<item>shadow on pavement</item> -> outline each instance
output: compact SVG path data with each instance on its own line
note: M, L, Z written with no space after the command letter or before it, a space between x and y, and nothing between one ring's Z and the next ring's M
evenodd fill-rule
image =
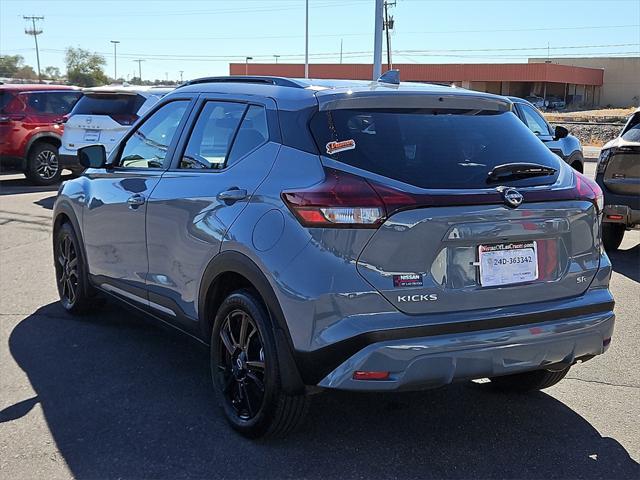
M26 373L38 397L26 399L0 412L0 421L10 421L29 411L36 401L40 402L51 432L72 473L77 478L176 478L233 477L250 478L321 477L480 478L501 477L534 478L640 478L640 468L617 441L601 436L585 419L549 395L511 396L493 393L475 384L460 384L437 390L404 394L379 394L327 393L315 396L304 429L286 439L269 442L250 442L230 431L218 410L210 389L206 350L188 339L154 327L115 305L107 304L102 314L80 319L68 317L56 303L41 308L15 327L9 341L11 354Z
M44 208L49 210L53 210L53 208L57 195L54 195L47 197L34 202L34 204L38 205Z
M607 253L612 263L613 270L620 274L625 276L636 282L640 282L640 244L638 244L634 247L626 250L619 250Z
M38 186L31 183L30 181L23 177L11 174L9 175L0 175L0 196L42 192L57 192L59 187L57 183L53 185L45 186ZM61 182L62 181L69 180L73 178L71 175L63 175Z

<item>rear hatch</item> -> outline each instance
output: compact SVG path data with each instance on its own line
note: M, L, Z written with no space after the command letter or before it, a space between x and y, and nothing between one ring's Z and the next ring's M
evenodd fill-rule
M102 93L87 92L78 102L70 114L65 126L63 141L65 149L74 151L83 146L93 144L103 144L109 153L115 145L129 129L137 119L140 108L145 102L146 98L139 94L132 92Z
M607 189L614 193L622 195L631 195L640 196L640 111L630 119L619 139L616 140L616 145L607 152L608 156L604 172L604 183Z
M575 173L545 147L511 111L509 105L499 101L447 98L425 100L419 97L414 100L403 98L397 109L388 101L384 108L377 108L379 101L338 102L318 112L311 121L311 129L318 146L324 153L323 162L336 178L349 178L351 200L362 203L364 197L353 192L356 178L363 180L376 195L386 214L356 259L357 270L371 285L401 311L410 314L420 314L492 308L578 296L587 289L599 266L599 214L595 202L598 186Z

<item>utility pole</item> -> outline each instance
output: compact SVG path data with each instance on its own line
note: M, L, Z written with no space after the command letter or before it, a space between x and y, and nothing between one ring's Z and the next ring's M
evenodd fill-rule
M309 78L309 54L308 50L309 44L309 0L306 0L305 7L305 78Z
M340 46L340 62L338 63L342 64L343 62L343 39L341 39Z
M250 56L246 56L245 59L245 74L247 77L248 73L248 62L254 58Z
M141 65L142 62L146 60L143 59L137 59L132 61L137 62L138 62L139 78L140 84L142 85Z
M393 17L388 17L388 7L395 6L396 2L389 2L385 0L384 3L384 28L386 32L387 61L387 66L388 70L392 69L391 47L390 44L390 30L392 30L394 26L394 21Z
M32 22L32 28L25 28L25 33L34 37L35 43L37 62L38 75L38 79L39 83L42 83L41 71L39 55L39 49L37 37L38 35L42 34L43 30L36 28L36 21L44 20L44 16L23 16L23 19Z
M180 82L183 83L183 75L184 71L180 70L182 71L179 71L180 77Z
M374 82L381 76L382 46L383 15L383 0L375 0L375 17L374 28L375 28L374 39L373 78Z
M277 54L275 54L273 55L275 59L275 63L278 64L278 58L281 56Z
M116 82L118 77L117 76L117 45L121 42L116 40L112 40L109 42L113 44L114 52L114 82Z

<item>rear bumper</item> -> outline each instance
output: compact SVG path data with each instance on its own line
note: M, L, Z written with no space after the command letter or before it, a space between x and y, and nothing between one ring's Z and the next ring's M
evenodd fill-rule
M417 390L445 385L456 381L498 376L533 370L560 363L573 364L576 359L585 358L604 353L607 348L613 332L615 317L611 310L562 320L490 330L379 342L369 345L352 356L321 380L318 385L326 388L367 391ZM356 380L352 379L354 371L377 371L390 372L389 380Z
M59 156L59 162L62 168L73 170L83 170L83 169L78 162L77 156L74 153L73 155L60 153Z
M604 183L602 174L596 175L596 181L601 188L604 194L604 202L605 204L603 220L605 222L625 224L628 226L635 224L640 224L640 195L623 195L614 193L609 190ZM608 215L622 215L624 219L614 219L608 218Z

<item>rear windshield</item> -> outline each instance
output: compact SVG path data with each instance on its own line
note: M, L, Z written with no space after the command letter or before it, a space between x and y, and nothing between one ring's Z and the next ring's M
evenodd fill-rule
M19 95L23 102L26 110L37 113L44 114L49 114L64 115L70 112L78 100L83 94L78 91L63 91L59 92L45 91L43 92L26 92Z
M487 174L497 165L518 162L534 163L559 169L558 159L512 112L420 109L381 109L359 110L343 109L317 112L311 122L312 133L322 154L341 162L396 180L423 188L450 189L487 188ZM551 184L557 179L557 174L552 176L513 180L508 184L519 186Z
M71 113L73 115L83 114L84 115L135 115L146 99L142 95L134 94L85 94L78 102Z

